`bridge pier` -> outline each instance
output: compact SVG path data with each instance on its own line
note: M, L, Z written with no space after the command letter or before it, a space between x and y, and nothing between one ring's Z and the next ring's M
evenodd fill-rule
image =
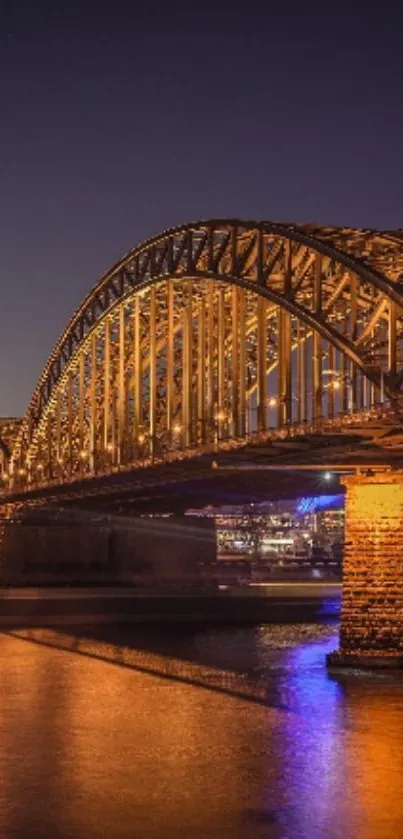
M359 474L343 478L342 482L347 487L345 546L343 570L343 596L339 651L331 653L327 659L328 667L370 667L403 668L403 470L365 475Z

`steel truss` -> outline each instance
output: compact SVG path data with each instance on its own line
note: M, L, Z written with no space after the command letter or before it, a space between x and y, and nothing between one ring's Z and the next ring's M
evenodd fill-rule
M68 323L47 363L31 401L12 453L9 483L11 489L111 471L149 457L217 447L231 439L247 439L247 435L292 423L316 422L340 412L363 410L387 399L398 406L403 380L402 312L403 308L403 240L401 234L351 229L220 220L210 220L171 229L131 251L98 282Z

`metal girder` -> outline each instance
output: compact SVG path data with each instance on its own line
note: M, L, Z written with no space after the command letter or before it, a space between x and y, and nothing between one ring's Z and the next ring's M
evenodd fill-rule
M337 412L337 403L348 410L373 402L379 392L397 401L403 380L403 347L401 343L403 240L398 234L342 228L218 219L193 223L169 230L130 252L106 274L84 300L62 334L39 380L11 456L15 465L40 458L48 460L47 474L54 474L62 446L71 473L122 464L146 443L152 456L166 437L172 438L174 417L182 416L184 445L189 446L217 435L221 439L246 435L246 414L252 410L251 395L256 391L256 427L265 430L270 369L279 366L278 411L280 424L293 420L293 398L297 401L296 417L301 420ZM328 363L341 394L329 390L324 400L324 366ZM295 391L291 375L293 346L297 353ZM273 306L278 308L277 324L273 318ZM246 329L246 323L256 323L256 330ZM312 372L307 369L309 354L312 358ZM271 339L278 329L278 342ZM132 372L127 379L126 363Z

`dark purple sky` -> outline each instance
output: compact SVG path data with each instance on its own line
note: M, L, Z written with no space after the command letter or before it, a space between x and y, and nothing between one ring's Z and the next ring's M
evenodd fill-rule
M0 415L23 414L42 367L61 329L86 292L119 256L155 232L186 220L219 215L393 228L403 226L402 119L403 60L401 44L402 21L389 10L384 16L364 3L359 13L346 3L241 3L242 13L234 11L236 3L145 4L143 13L135 15L136 3L96 0L0 0L0 272L1 294L0 339Z

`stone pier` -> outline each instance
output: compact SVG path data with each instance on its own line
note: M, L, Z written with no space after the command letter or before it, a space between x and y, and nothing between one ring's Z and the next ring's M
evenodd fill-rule
M403 470L347 476L341 480L347 488L346 510L345 550L343 568L342 611L340 637L340 650L329 655L327 661L329 667L376 667L403 668Z

